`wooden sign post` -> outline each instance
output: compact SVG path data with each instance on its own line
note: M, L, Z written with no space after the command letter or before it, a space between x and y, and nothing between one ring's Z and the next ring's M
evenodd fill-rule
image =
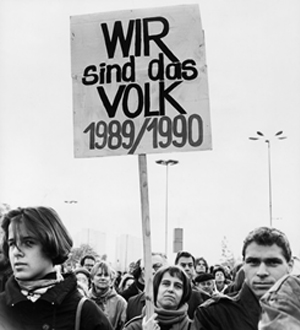
M152 316L154 312L153 297L152 271L151 237L150 216L149 210L148 187L147 162L146 155L142 153L139 157L139 172L140 184L141 202L142 220L143 242L143 253L145 272L145 287L146 309L146 315L147 319Z

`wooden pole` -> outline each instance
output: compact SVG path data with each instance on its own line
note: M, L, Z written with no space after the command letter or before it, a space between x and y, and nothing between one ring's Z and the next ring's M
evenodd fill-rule
M141 200L142 220L143 242L143 254L145 270L145 287L146 309L146 318L148 319L152 316L154 312L153 297L152 269L151 239L150 219L149 210L148 187L147 165L146 154L139 154L139 172L140 184Z

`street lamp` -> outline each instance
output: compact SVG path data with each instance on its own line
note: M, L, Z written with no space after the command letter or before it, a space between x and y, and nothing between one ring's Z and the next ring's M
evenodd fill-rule
M270 227L272 227L272 222L273 218L272 211L272 193L271 174L271 140L265 136L262 132L258 131L256 132L258 136L254 137L249 137L250 140L255 140L253 141L260 140L264 140L268 147L268 163L269 181L269 202L270 222ZM288 138L286 136L282 136L283 132L284 131L279 131L271 138L275 138L281 140Z
M171 166L175 165L179 163L179 161L170 159L171 160L157 160L156 163L160 165L166 166L166 198L165 223L165 253L167 257L168 251L168 172L169 166Z

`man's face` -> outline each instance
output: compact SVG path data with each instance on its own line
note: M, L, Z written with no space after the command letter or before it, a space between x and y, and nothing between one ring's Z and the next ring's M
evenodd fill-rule
M206 265L204 261L203 260L199 260L198 264L196 266L196 272L199 273L205 273L206 271Z
M189 278L192 279L195 271L192 257L180 257L177 264L181 266L185 271Z
M153 255L152 258L152 275L154 275L157 271L160 268L165 265L166 265L166 261L165 260L162 256L158 255ZM142 267L142 271L141 276L142 281L144 281L145 276L145 272L144 267Z
M274 283L282 277L290 272L292 268L292 262L287 262L283 254L282 248L275 244L271 246L265 246L252 242L247 246L245 253L244 267L245 275L245 280L247 284L252 290L257 297L260 298L272 287Z
M84 261L83 267L86 268L90 273L92 269L95 263L96 262L92 259L86 258Z
M213 294L214 288L214 281L212 280L207 280L196 284L198 288L211 295Z
M222 271L217 271L215 274L215 281L218 282L223 282L225 281L225 277Z

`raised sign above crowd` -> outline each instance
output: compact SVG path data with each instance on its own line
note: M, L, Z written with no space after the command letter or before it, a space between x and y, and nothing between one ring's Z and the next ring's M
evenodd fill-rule
M158 153L207 150L211 148L211 136L207 71L204 38L198 5L184 5L178 6L91 14L71 17L71 50L73 93L74 131L74 145L75 157L90 157L116 155Z

